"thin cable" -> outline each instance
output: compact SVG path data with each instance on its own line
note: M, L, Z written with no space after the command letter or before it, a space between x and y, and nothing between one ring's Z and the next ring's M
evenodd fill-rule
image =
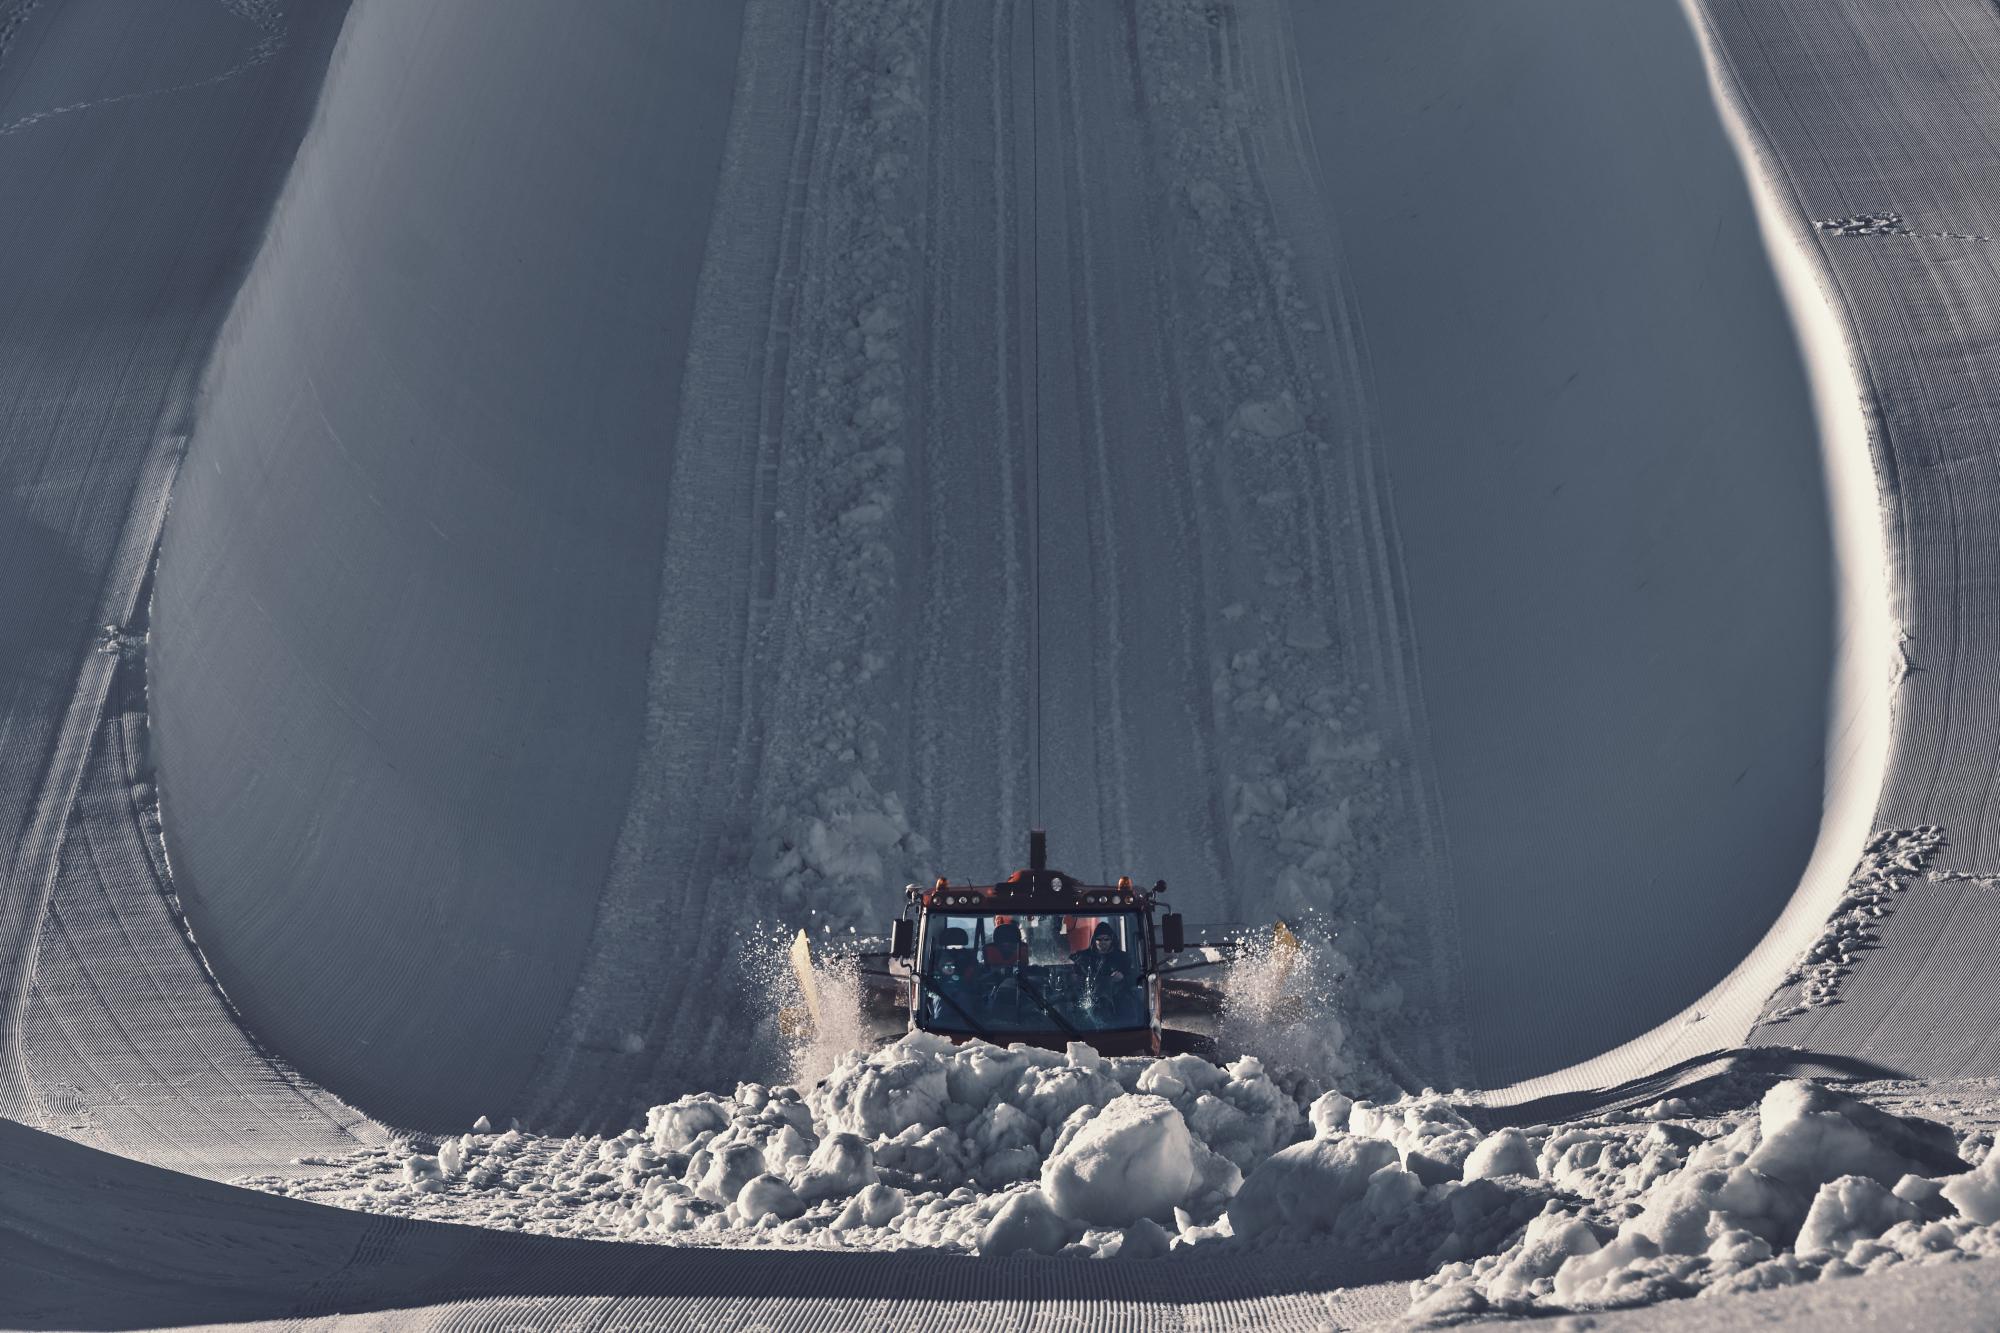
M1032 762L1030 784L1031 821L1034 828L1043 827L1040 802L1043 749L1041 682L1042 676L1040 521L1039 421L1040 403L1039 348L1039 50L1036 0L1027 0L1030 24L1031 151L1029 165L1030 204L1029 208L1031 279L1029 337L1029 361L1033 390L1029 415L1030 557L1032 572Z

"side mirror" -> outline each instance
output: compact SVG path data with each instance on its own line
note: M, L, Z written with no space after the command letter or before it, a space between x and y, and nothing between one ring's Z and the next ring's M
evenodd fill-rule
M1183 917L1179 912L1165 914L1162 919L1162 933L1164 950L1169 953L1178 953L1186 948Z
M890 956L896 959L907 959L914 955L913 923L906 918L899 918L892 923L891 931Z

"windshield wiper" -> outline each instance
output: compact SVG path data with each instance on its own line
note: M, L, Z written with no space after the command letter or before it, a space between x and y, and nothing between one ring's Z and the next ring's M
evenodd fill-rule
M1065 1034L1073 1041L1084 1041L1084 1036L1058 1013L1027 980L1025 976L1017 974L1015 979L1022 990L1030 996L1058 1025Z
M954 997L936 984L932 972L923 972L918 975L925 990L943 1000L961 1015L976 1035L994 1045L1000 1045L991 1032L981 1025L965 1006Z

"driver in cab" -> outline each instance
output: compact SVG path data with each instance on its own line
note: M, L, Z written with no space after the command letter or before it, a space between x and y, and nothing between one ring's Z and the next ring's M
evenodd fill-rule
M1134 980L1136 972L1128 956L1117 948L1117 932L1109 922L1100 921L1094 928L1090 947L1072 954L1071 962L1077 968L1086 993L1113 995L1118 988Z

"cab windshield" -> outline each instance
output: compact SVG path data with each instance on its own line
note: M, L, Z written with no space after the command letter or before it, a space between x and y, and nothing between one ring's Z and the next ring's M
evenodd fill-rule
M1080 1033L1148 1027L1141 915L1135 912L1105 912L1089 914L934 915L925 933L921 994L923 1027L938 1031L998 1035L1031 1031Z

